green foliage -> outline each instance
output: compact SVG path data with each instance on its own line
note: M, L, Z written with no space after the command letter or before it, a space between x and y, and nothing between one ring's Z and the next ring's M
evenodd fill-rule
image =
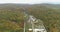
M23 26L24 18L24 14L22 13L23 12L18 10L14 11L13 10L11 11L7 9L8 10L0 10L0 32L23 32Z
M0 7L0 32L23 32L23 28L24 20L25 19L27 19L27 15L26 18L23 17L26 15L24 15L22 11L23 11L23 7L24 8L28 11L29 11L30 14L34 16L38 19L41 19L43 21L46 28L48 32L60 32L60 9L56 8L58 6L54 6L54 4L51 8L51 5L47 5L49 6L45 5L41 4L42 5L38 4L29 6L31 5L19 5L15 4L17 5L13 4L1 4ZM58 8L60 6L59 4ZM55 7L55 8L54 9L54 7Z
M28 8L27 8L30 14L34 15L37 19L41 19L43 21L46 28L48 32L58 32L60 30L59 26L60 28L60 12L57 12L60 10L58 10L44 6L36 6L38 5L34 6L31 8L32 7Z

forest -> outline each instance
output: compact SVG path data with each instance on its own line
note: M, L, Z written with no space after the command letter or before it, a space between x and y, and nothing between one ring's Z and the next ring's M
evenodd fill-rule
M24 19L27 19L25 18L24 18L23 9L24 7L27 12L28 10L28 13L32 15L38 19L41 19L44 23L45 29L46 27L47 32L60 32L60 6L59 8L60 5L58 4L36 4L32 5L26 4L0 4L0 32L23 32L24 24Z

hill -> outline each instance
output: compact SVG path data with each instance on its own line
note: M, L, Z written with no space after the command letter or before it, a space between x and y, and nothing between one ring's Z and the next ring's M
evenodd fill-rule
M3 32L23 32L23 27L24 25L23 26L24 22L25 17L24 19L23 8L27 9L25 10L29 12L28 13L34 16L38 19L41 19L43 21L46 28L48 32L59 32L60 28L60 9L59 11L60 7L60 4L36 4L32 5L26 4L0 4L0 31Z
M30 13L36 17L37 19L41 19L43 21L46 28L48 32L59 32L60 28L59 29L60 25L59 22L60 24L60 13L59 9L58 5L55 6L58 7L57 9L52 9L55 7L52 7L56 5L49 5L51 4L47 5L46 4L40 5L42 4L39 5L34 5L32 6L33 7L27 8L29 12ZM47 8L47 6L48 6L48 7Z

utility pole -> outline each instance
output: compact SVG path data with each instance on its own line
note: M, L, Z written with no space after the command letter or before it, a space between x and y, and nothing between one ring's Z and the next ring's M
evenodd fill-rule
M25 32L25 25L26 27L25 19L24 20L24 32ZM25 18L25 14L24 17Z
M28 17L26 16L28 16L27 12L23 7L23 11L25 15L24 17L27 19L24 19L24 32L26 32L26 24Z
M32 31L34 32L34 25L33 21L31 21L32 27Z
M24 20L24 32L25 32L25 25L26 27L25 23L26 24Z
M27 30L25 30L26 28L26 19L24 19L24 28L24 32ZM23 9L23 13L26 14L25 11L24 7ZM24 18L26 17L24 14Z
M27 19L24 19L24 32L26 32L26 22L29 18L30 14L29 16L28 10L27 12L23 7L23 11L26 16L25 17L27 16ZM33 32L35 32L34 29L34 19L33 21L31 17L30 16L32 27Z

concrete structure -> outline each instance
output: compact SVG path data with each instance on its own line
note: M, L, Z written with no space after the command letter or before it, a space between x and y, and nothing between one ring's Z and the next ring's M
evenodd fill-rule
M27 18L23 20L25 20L24 23L24 32L29 32L27 31L34 32L47 32L43 24L43 21L39 20L41 19L38 19L31 15L29 15L27 11L24 11L25 16L23 17ZM25 26L28 25L28 28ZM30 28L31 28L31 29L30 30Z
M34 32L46 32L46 30L44 29L34 29ZM32 29L29 29L29 31L32 31Z

